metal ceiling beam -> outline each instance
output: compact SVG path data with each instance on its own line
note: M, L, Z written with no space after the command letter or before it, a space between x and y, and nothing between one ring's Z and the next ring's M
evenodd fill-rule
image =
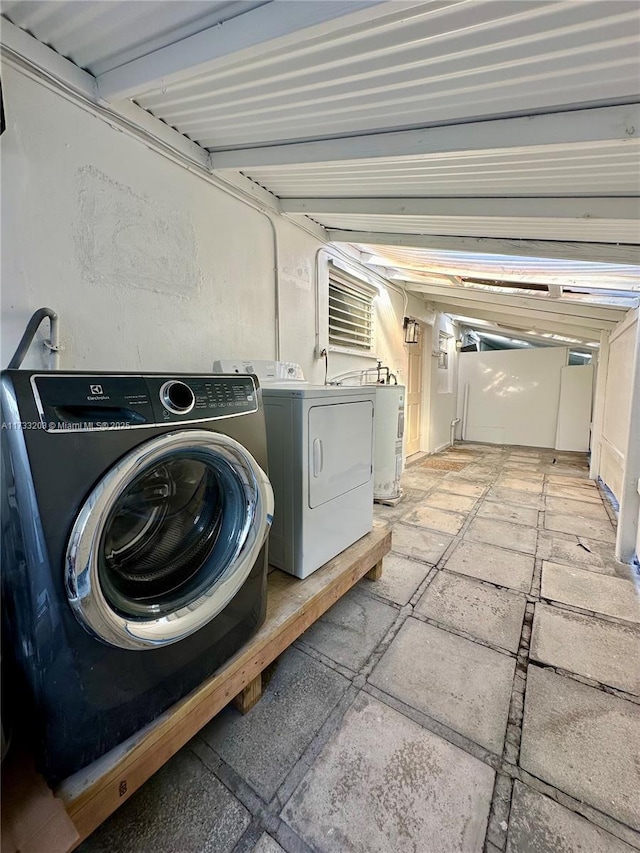
M353 25L370 21L374 17L389 14L388 5L378 0L336 0L332 2L287 2L276 0L209 28L103 73L96 77L100 96L108 100L131 98L160 86L167 87L196 76L210 74L229 64L241 62L249 53L255 58L257 48L268 50L281 50L298 45L306 38L329 37L335 29L343 27L345 16L351 16L349 22Z
M467 328L471 328L481 334L487 332L515 338L544 346L569 346L573 349L594 354L598 353L596 348L586 346L587 342L598 343L597 339L593 341L583 336L569 336L579 338L577 343L559 341L545 337L541 334L531 334L527 331L512 328L499 322L481 321L476 323L470 318L463 319L465 315L452 314L452 318Z
M640 197L594 197L588 198L542 197L497 197L382 198L370 197L348 198L281 198L282 211L286 213L312 216L321 215L360 215L454 217L497 217L593 220L638 220L638 237L640 243Z
M566 317L578 317L589 320L616 323L623 319L627 311L627 307L592 305L582 302L573 302L570 296L551 300L546 294L542 296L511 294L507 290L503 293L465 286L451 285L422 281L408 277L405 280L407 287L440 298L460 299L487 307L496 305L512 309L537 310Z
M501 238L490 238L426 235L399 233L356 231L327 228L329 241L342 243L397 246L481 254L574 260L627 265L640 265L640 246L636 245L536 240L521 240Z
M97 85L94 77L32 36L9 21L3 18L0 30L0 42L2 46L2 58L16 62L26 61L74 92L97 102Z
M476 311L482 311L489 315L488 319L498 320L501 315L516 318L519 326L523 324L540 323L550 326L570 326L574 329L591 329L597 337L600 329L612 330L616 326L617 322L578 317L571 315L563 315L542 310L526 309L517 310L510 306L504 306L497 303L483 304L474 301L431 294L424 291L416 291L412 285L411 289L414 293L421 292L427 301L432 301L435 295L436 302L443 302L457 309L458 313L474 312L469 316L479 316Z
M216 169L238 169L278 167L307 164L401 158L420 158L428 155L447 154L466 152L487 153L517 148L533 153L536 149L547 151L550 146L597 143L616 140L631 145L637 144L640 131L640 105L627 105L569 111L522 117L452 124L415 130L398 131L306 142L214 152L213 164Z
M411 252L398 254L392 249L368 247L366 251L361 251L361 262L369 267L373 263L394 269L395 278L421 283L460 284L464 281L479 283L499 282L505 286L505 293L511 292L507 285L515 289L534 284L550 287L569 288L573 302L586 301L593 303L625 308L637 307L640 302L640 267L629 266L623 273L614 274L598 267L587 275L586 270L578 271L572 268L563 274L560 269L527 269L526 263L519 267L518 258L496 258L494 264L478 268L474 263L468 264L458 256L450 263L451 271L447 266L442 253L416 250L416 255L412 260ZM516 261L506 270L502 262Z
M498 317L492 310L476 308L477 307L461 310L461 306L447 302L435 302L428 300L429 305L435 310L447 314L457 315L489 321L493 323L503 323L514 329L531 330L554 333L577 339L586 342L590 341L599 342L600 330L587 328L570 324L548 320L544 321L522 315L518 316L505 314Z

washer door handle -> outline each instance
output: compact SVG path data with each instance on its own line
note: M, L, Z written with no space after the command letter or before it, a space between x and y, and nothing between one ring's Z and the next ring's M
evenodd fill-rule
M316 438L313 442L313 475L317 478L323 469L323 444L320 438Z

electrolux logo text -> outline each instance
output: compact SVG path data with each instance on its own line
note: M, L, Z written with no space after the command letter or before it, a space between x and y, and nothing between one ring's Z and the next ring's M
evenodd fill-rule
M90 393L86 398L91 401L104 400L108 400L109 396L104 394L103 386L99 384L90 384Z

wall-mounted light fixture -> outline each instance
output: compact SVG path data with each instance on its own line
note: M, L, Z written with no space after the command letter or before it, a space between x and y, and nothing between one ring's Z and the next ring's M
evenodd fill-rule
M404 337L405 343L410 344L418 343L419 325L418 321L412 319L405 316L403 321Z

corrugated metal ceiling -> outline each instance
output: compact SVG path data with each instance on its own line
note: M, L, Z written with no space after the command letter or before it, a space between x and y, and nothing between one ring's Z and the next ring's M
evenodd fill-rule
M636 0L408 0L380 4L365 22L348 13L323 36L310 29L284 49L258 43L241 62L231 54L215 72L186 74L179 82L164 82L162 76L135 95L134 102L204 147L215 152L278 144L286 154L287 143L357 136L591 106L638 102L640 95L640 16ZM455 152L289 164L247 167L243 173L281 198L497 197L505 199L504 215L455 217L325 213L314 218L332 229L559 241L639 243L637 221L625 218L583 219L544 217L510 216L508 199L525 196L595 196L638 195L640 191L639 147L635 126L626 135L584 142L511 146ZM7 0L2 15L96 76L237 17L254 36L251 11L266 2L210 2L189 0ZM393 265L502 278L596 285L638 289L639 267L492 256L385 246L370 248Z
M355 134L517 113L522 114L568 105L618 102L638 94L638 36L640 20L636 3L625 0L555 0L456 0L441 2L390 2L366 24L350 25L348 14L330 39L307 37L285 51L258 46L250 59L172 85L158 83L135 98L139 104L205 147L216 149ZM200 2L196 0L133 0L129 2L54 0L10 0L2 5L5 17L96 75L238 15L246 15L247 27L251 28L251 10L261 2Z
M50 0L4 0L2 7L3 16L94 75L98 75L207 28L232 19L272 0L163 0L159 3L151 0Z
M511 257L503 255L473 254L466 252L440 251L403 247L368 245L359 245L369 263L402 270L424 272L430 271L461 276L472 275L482 279L505 280L516 282L535 282L596 289L606 287L616 288L622 291L640 291L640 266L624 265L527 257Z
M640 228L637 220L564 219L549 217L499 216L446 216L380 215L327 213L323 214L310 214L314 220L329 229L405 234L443 235L524 239L545 239L552 235L554 240L571 241L637 243L640 236Z
M136 98L138 103L203 146L214 150L267 143L339 136L537 110L588 102L611 102L638 94L638 33L640 25L636 4L625 0L541 2L537 0L463 0L459 2L425 2L406 9L405 4L389 2L389 14L356 28L346 25L330 39L306 40L296 49L263 53L257 49L254 59L216 73L145 93Z
M282 198L326 197L445 196L493 196L542 195L563 196L633 194L640 193L640 140L612 141L541 146L542 150L504 149L488 152L461 152L404 157L297 165L245 168L244 174Z

